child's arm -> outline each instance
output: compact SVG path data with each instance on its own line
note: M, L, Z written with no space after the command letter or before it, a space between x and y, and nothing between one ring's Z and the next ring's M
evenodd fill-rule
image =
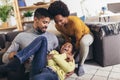
M67 73L73 71L75 68L75 63L73 58L73 60L68 62L65 58L66 56L67 58L66 54L58 54L60 55L55 55L54 54L53 59L56 63L57 64Z

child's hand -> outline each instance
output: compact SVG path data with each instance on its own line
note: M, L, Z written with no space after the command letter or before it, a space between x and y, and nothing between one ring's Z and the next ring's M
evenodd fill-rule
M73 55L67 54L67 58L66 61L68 62L73 61Z
M69 72L66 74L66 78L70 76L74 73L74 71L70 71L72 72Z

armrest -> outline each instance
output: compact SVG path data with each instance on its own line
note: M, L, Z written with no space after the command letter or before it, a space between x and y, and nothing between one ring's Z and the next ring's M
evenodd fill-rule
M6 34L6 41L12 42L16 35L17 37L17 33L18 34L23 31L16 31L14 32L10 32Z
M5 34L0 34L0 49L4 49L5 47L6 37L5 39Z
M0 52L0 65L3 64L2 59L2 57L4 53L2 52Z
M0 65L3 64L2 59L3 54L6 52L6 48L2 49L0 51Z

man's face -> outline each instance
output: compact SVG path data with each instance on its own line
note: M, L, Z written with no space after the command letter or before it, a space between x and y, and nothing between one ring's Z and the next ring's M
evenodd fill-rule
M67 22L66 23L67 17L63 17L62 15L56 15L54 19L55 23L59 26L65 26Z
M68 42L63 45L62 46L60 50L61 55L63 53L69 53L67 54L72 53L72 51L73 47L71 43Z
M42 33L46 32L48 25L50 22L50 18L48 17L42 17L39 19L35 17L34 20L34 27L38 32Z

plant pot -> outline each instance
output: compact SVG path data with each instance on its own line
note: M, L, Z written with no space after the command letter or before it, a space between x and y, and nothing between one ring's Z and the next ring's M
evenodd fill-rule
M24 17L24 21L33 21L33 17Z
M7 28L8 26L8 22L3 22L2 25L3 28Z
M28 17L24 17L24 21L28 21Z
M33 21L33 17L28 17L28 21Z

